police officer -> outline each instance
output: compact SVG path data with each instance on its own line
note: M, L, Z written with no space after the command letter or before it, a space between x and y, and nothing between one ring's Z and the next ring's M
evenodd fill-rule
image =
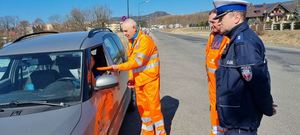
M267 61L265 57L265 48L263 43L259 37L249 27L245 19L247 6L248 2L241 0L214 0L214 4L217 11L217 16L215 17L221 20L221 33L222 33L231 39L229 43L223 52L220 61L220 65L216 71L217 95L217 109L220 125L225 128L225 135L234 135L238 134L249 135L256 135L263 115L271 116L276 113L275 107L277 106L273 104L273 99L270 92L270 77L267 64Z

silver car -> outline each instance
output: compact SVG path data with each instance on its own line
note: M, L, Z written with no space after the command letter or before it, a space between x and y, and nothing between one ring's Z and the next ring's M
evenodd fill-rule
M100 67L115 64L119 64L126 61L126 56L124 48L118 36L107 29L94 29L88 32L73 32L67 33L43 32L27 35L20 38L0 49L0 128L1 134L10 135L75 135L108 134L113 135L117 134L121 125L127 109L131 101L131 90L127 89L127 83L128 79L127 72L104 71L97 71L95 67Z

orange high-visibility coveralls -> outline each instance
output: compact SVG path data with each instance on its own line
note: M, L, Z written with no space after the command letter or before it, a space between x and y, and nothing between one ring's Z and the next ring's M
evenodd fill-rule
M141 127L143 135L166 135L163 116L161 111L160 96L159 92L160 88L160 60L157 48L154 42L150 36L145 35L140 29L138 35L134 41L129 40L128 53L128 61L119 65L118 66L119 70L129 70L129 80L135 80L135 86L136 98L138 110L142 120L142 127ZM154 125L155 129L152 129Z
M211 124L212 128L210 132L210 135L220 135L224 134L224 130L219 126L218 113L217 115L216 104L216 81L215 72L219 65L219 60L223 51L228 43L229 43L229 38L222 36L222 39L219 41L215 41L214 43L215 38L215 34L213 33L211 33L208 40L206 47L206 67L208 79L208 89L210 105L210 114Z

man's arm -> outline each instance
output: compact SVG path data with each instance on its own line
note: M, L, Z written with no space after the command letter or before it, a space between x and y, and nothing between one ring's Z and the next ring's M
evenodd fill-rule
M149 60L149 58L153 50L154 43L151 38L145 36L145 37L142 38L138 46L138 47L135 48L133 52L133 55L130 56L127 62L117 65L113 65L113 68L116 70L130 70L146 65L146 64Z
M273 99L271 95L270 88L270 77L268 69L267 62L265 59L264 49L263 44L247 42L243 43L245 44L240 44L236 46L236 52L238 56L239 59L240 57L240 65L243 65L240 69L241 74L245 81L245 85L251 89L252 96L255 103L255 104L262 113L268 116L274 115L273 114Z

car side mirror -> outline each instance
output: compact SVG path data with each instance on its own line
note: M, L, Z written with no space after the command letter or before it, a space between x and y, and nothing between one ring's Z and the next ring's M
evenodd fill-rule
M102 75L97 77L96 78L96 89L106 89L115 87L119 85L118 79L115 76L111 75Z

